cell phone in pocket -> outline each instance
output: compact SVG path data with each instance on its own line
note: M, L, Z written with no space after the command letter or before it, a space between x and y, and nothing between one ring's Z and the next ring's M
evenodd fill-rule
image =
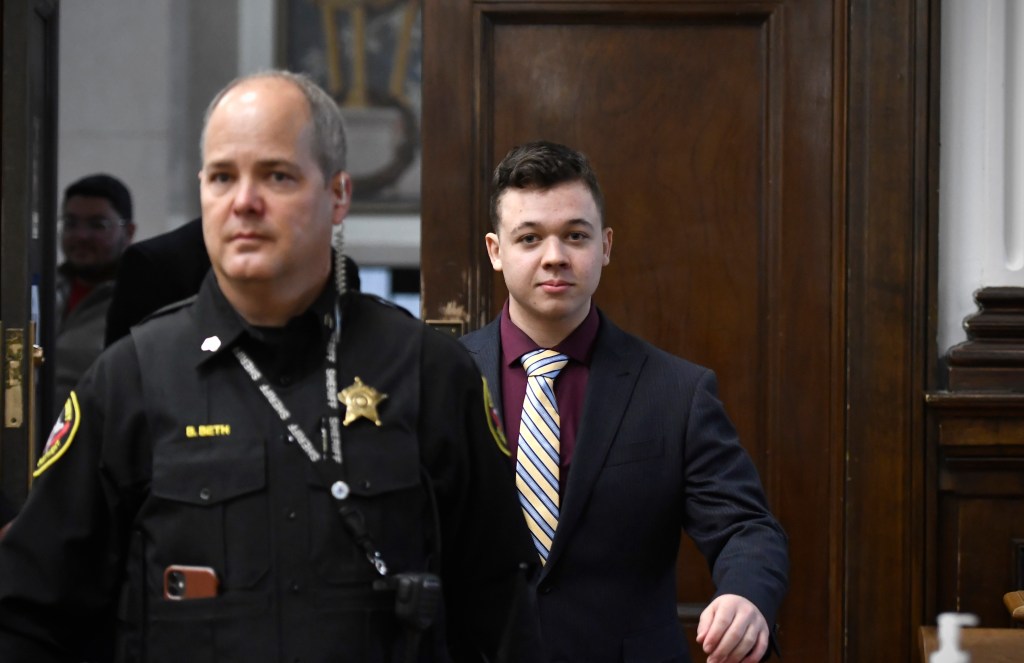
M171 600L187 600L212 598L218 596L219 582L216 572L211 567L180 565L170 565L165 569L163 578L164 592L164 598Z

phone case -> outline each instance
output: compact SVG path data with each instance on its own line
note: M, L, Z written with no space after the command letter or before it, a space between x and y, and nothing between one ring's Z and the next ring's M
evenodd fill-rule
M219 582L215 571L209 567L178 565L170 565L164 571L164 598L170 600L186 600L212 598L218 596Z

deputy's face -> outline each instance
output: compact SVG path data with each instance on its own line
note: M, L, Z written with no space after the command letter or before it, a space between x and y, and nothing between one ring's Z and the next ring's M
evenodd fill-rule
M222 287L242 289L250 285L271 285L277 289L301 291L317 280L323 281L330 268L330 243L332 224L340 224L348 207L347 175L339 173L326 182L312 150L312 128L309 107L300 90L287 80L266 78L247 81L230 90L213 111L206 128L203 166L199 174L204 237L214 271Z
M537 340L531 329L569 333L587 316L592 296L599 284L602 267L609 263L613 230L603 227L593 196L582 181L558 185L548 190L532 189L507 189L498 202L500 225L497 233L489 233L486 238L488 253L494 270L502 272L510 295L510 314L514 322Z

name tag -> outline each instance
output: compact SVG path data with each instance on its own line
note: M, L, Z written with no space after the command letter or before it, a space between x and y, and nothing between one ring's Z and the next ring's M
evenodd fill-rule
M226 424L208 424L204 425L189 425L185 427L185 434L187 438L207 437L230 436L231 432L230 425Z

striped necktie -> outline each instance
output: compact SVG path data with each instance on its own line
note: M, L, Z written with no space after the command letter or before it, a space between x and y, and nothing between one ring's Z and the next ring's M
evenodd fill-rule
M560 419L554 393L554 380L568 362L568 357L549 349L541 349L524 354L521 361L527 375L527 385L522 412L517 454L516 483L527 522L542 562L546 563L559 516Z

